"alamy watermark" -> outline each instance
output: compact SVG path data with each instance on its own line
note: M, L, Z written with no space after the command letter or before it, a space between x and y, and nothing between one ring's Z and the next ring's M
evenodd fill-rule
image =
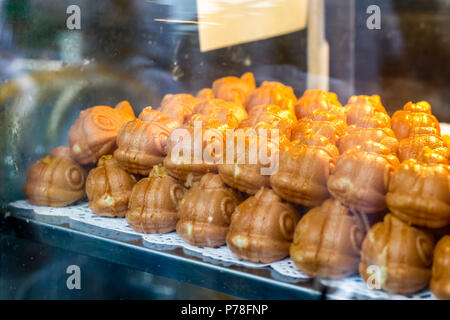
M66 12L69 15L66 20L66 27L70 30L81 30L81 10L79 6L77 5L71 5L67 7Z
M369 289L376 290L380 290L382 282L383 274L381 267L377 265L371 265L369 266L368 266L366 271L370 276L366 279L366 284Z
M369 30L380 29L381 29L381 10L379 6L375 5L371 5L367 7L366 13L371 15L367 18L366 23L366 25Z
M67 278L66 283L66 285L69 290L75 290L73 289L81 290L81 270L79 266L75 265L69 265L66 270L66 273L71 275Z

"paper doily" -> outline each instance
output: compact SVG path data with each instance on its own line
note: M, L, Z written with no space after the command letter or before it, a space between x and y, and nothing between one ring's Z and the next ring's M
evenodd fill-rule
M23 210L14 210L14 214L27 218L33 218L51 224L69 224L71 228L100 236L123 241L142 239L144 246L159 249L167 249L181 247L188 253L203 257L206 261L226 265L238 265L253 268L271 267L289 282L295 282L310 279L310 277L298 270L291 259L287 258L270 264L255 263L236 258L226 246L216 248L198 247L188 244L175 232L163 234L141 234L130 228L124 218L115 218L101 217L93 213L89 208L86 202L78 202L70 207L57 208L34 206L24 199L11 203L10 207ZM361 277L356 275L337 280L318 279L322 284L336 290L329 296L335 299L351 299L360 296L371 299L436 299L430 291L425 291L412 295L391 295L381 290L373 290L368 287Z

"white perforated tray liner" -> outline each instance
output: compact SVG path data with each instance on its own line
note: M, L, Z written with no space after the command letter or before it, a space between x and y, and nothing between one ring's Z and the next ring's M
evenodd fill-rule
M226 266L237 265L254 268L270 267L282 276L274 277L289 282L296 282L309 279L309 277L297 269L290 258L269 264L253 263L238 258L225 246L217 248L196 247L184 242L180 236L175 232L164 234L141 234L130 228L124 218L113 218L101 217L93 213L89 208L87 202L79 202L72 206L61 208L42 207L33 205L24 199L10 204L11 207L28 210L13 212L27 218L33 217L41 221L52 224L60 224L67 223L72 228L85 232L96 235L124 241L142 238L143 244L149 248L164 249L179 247L183 248L187 253L202 257L207 261ZM375 299L436 299L430 291L424 291L414 295L390 295L383 291L370 289L359 276L355 275L339 280L318 279L322 284L337 290L330 296L335 299L347 299L359 296Z

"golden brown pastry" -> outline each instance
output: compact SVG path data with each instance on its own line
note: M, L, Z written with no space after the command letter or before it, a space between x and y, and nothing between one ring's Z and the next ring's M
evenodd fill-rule
M124 125L119 132L117 139L118 148L114 153L114 157L122 168L131 173L142 175L147 175L154 165L162 163L166 154L165 149L170 132L166 125L151 121L144 121L137 119Z
M150 173L148 178L145 178L136 183L131 192L128 210L126 213L126 219L131 228L139 232L148 233L166 233L175 230L178 219L178 208L186 190L183 186L168 174L164 167L159 166L155 166Z
M431 268L434 240L431 234L420 229L412 227L398 219L391 214L387 214L382 222L376 224L371 228L363 242L361 254L361 262L359 268L360 274L365 281L376 287L377 285L381 288L392 293L411 294L427 286L431 275Z
M238 102L243 106L248 96L255 88L255 80L253 74L250 72L248 72L243 74L240 78L232 76L225 77L218 79L213 82L212 89L213 93L216 98L221 99L228 101Z
M442 299L450 300L450 235L445 236L438 242L434 251L434 259L432 269L432 277L430 283L430 288L431 290L437 298Z
M248 97L246 101L245 105L247 112L251 112L251 111L255 106L267 104L274 104L279 106L284 109L294 112L294 107L297 101L297 99L291 87L286 86L279 82L269 81L264 81L261 86L254 90Z
M347 207L343 206L340 202L334 199L328 199L321 206L313 208L305 214L297 225L294 235L294 240L290 247L290 257L298 268L303 272L313 277L339 278L347 276L358 272L360 257L361 244L365 236L365 227L363 222L360 217L352 214Z
M251 127L256 128L261 123L265 123L271 128L279 130L279 135L284 135L289 138L290 137L292 128L296 125L296 119L294 114L288 110L284 109L277 105L260 105L252 108L249 113L248 118L240 123L240 128L249 128Z
M193 112L194 106L202 100L189 94L166 94L163 98L159 107L157 111L163 112L167 114L171 117L176 120L180 123L183 123L192 116Z
M269 263L285 258L289 253L289 246L293 238L295 227L298 221L298 217L296 212L290 204L282 202L280 198L271 190L266 188L262 188L257 193L240 204L232 215L229 231L226 238L226 242L231 252L240 258L255 262Z
M416 103L409 102L404 105L403 110L399 110L394 113L391 120L391 125L396 137L400 140L407 138L413 134L415 128L422 127L426 127L435 128L438 135L440 134L440 128L439 123L435 116L431 114L431 107L429 103L425 101L421 101Z
M276 171L276 157L275 152L278 152L278 144L270 139L256 135L246 134L242 131L237 131L232 137L235 141L233 148L233 154L229 156L225 151L224 163L218 165L219 174L224 182L228 185L241 191L250 194L255 194L262 187L270 187L270 174ZM239 138L245 140L245 150L239 150L238 145ZM226 152L228 147L224 147ZM228 138L226 143L229 143Z
M203 88L197 92L196 97L203 100L208 100L216 98L214 96L213 90L210 88Z
M366 103L370 104L375 107L376 110L380 112L387 113L385 108L382 104L381 99L379 95L370 95L372 96L364 95L354 95L349 98L349 99L347 103L347 107L349 105L362 103Z
M348 127L344 134L340 138L337 145L341 154L345 152L355 146L360 145L367 141L373 141L381 144L385 146L389 149L391 153L396 154L398 150L399 143L395 136L393 132L390 128L361 128L353 125Z
M218 174L206 173L192 188L186 192L180 204L179 213L179 220L176 227L177 232L184 240L193 245L200 246L215 247L223 245L226 241L226 237L231 219L231 215L239 203L240 197L234 190L226 186Z
M142 111L137 118L144 121L157 122L166 126L169 132L171 132L175 129L181 126L182 124L165 113L152 109L152 107L147 107L142 110Z
M219 99L212 99L208 100L205 100L194 106L194 114L190 119L190 123L211 117L218 119L222 123L227 124L231 128L236 128L241 121L247 118L247 113L245 109L241 104L234 102L227 101Z
M442 135L441 137L443 140L446 146L446 147L450 149L450 135Z
M136 182L136 178L131 174L122 169L111 155L106 155L99 159L97 167L91 170L88 175L86 181L86 191L89 201L89 208L95 213L101 216L116 217L124 217L128 207L129 196L133 187Z
M390 118L387 114L385 109L381 103L379 96L352 96L345 107L346 111L346 120L348 125L355 125L359 127L372 128L390 128L391 124L390 122Z
M295 106L296 115L298 119L307 118L313 118L317 112L324 112L330 113L334 115L339 119L345 121L345 107L344 109L339 101L336 94L332 92L327 92L320 90L306 90Z
M95 106L81 111L79 117L70 128L68 135L69 144L72 156L78 163L82 164L97 163L97 160L102 156L113 152L116 147L116 138L121 127L126 123L135 119L134 113L130 105L127 101L123 101L114 108L106 106Z
M413 129L413 132L410 137L407 138L400 141L398 152L398 156L401 162L408 159L416 159L425 147L428 147L444 155L448 158L449 150L444 140L440 137L435 128L427 127L418 127Z
M344 121L335 118L331 120L315 120L308 118L300 119L292 130L291 137L292 141L303 138L303 137L311 134L324 136L326 138L333 144L336 144L338 140L344 133L347 127Z
M217 173L217 161L221 158L221 153L224 143L224 132L221 127L217 128L205 126L197 128L190 126L183 127L183 135L179 135L179 131L175 131L170 137L167 147L167 155L164 160L164 166L170 175L186 183L190 187L194 181L199 181L202 176L208 172ZM202 143L197 141L201 138Z
M388 189L390 174L400 165L397 157L391 154L389 149L381 144L371 141L365 143L354 147L343 154L338 158L336 165L333 169L327 183L329 191L332 196L351 209L366 213L376 213L386 209L385 195Z
M277 172L270 176L270 183L275 193L276 193L285 200L306 206L311 207L320 205L325 199L330 197L327 187L327 181L331 170L334 166L339 155L337 148L326 139L322 139L323 145L309 145L303 144L301 140L294 141L280 150L279 159L279 168Z
M41 206L62 207L71 204L84 197L84 185L86 177L86 173L84 169L70 157L70 148L66 146L62 146L53 150L51 154L37 161L28 169L27 176L27 182L23 189L27 200L33 204Z
M450 169L446 157L434 151L429 148L425 147L418 160L412 159L404 161L391 177L389 185L389 190L386 196L387 204L392 214L410 224L431 228L439 228L444 227L450 224Z

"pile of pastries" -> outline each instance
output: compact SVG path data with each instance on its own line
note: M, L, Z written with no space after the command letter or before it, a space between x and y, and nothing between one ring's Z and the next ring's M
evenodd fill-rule
M344 106L340 103L336 94L317 90L307 90L298 100L292 88L281 83L265 81L257 88L252 73L246 73L240 77L225 77L214 81L211 87L200 90L195 97L189 94L167 94L157 109L147 107L136 117L130 104L125 101L112 108L108 106L95 106L82 111L68 133L68 146L58 147L49 155L33 164L28 171L24 193L30 202L38 205L58 207L68 205L87 196L91 210L101 216L124 217L134 230L144 233L167 233L175 230L184 240L193 245L215 247L226 244L237 257L251 261L269 263L289 256L301 271L313 277L340 278L359 272L368 285L394 293L410 294L429 286L437 298L450 299L450 197L449 136L441 136L439 123L427 102L409 102L390 117L378 96L352 96ZM265 129L279 129L279 140L268 147L279 156L278 170L269 176L260 173L265 164L238 161L249 157L249 149L234 153L234 161L223 163L204 161L177 161L175 129L182 128L194 133L194 123L200 123L202 142L183 141L190 151L200 147L202 152L211 153L213 144L228 139L238 139L237 135L226 135L225 131L246 132L258 140L276 141ZM214 138L207 134L214 131Z

